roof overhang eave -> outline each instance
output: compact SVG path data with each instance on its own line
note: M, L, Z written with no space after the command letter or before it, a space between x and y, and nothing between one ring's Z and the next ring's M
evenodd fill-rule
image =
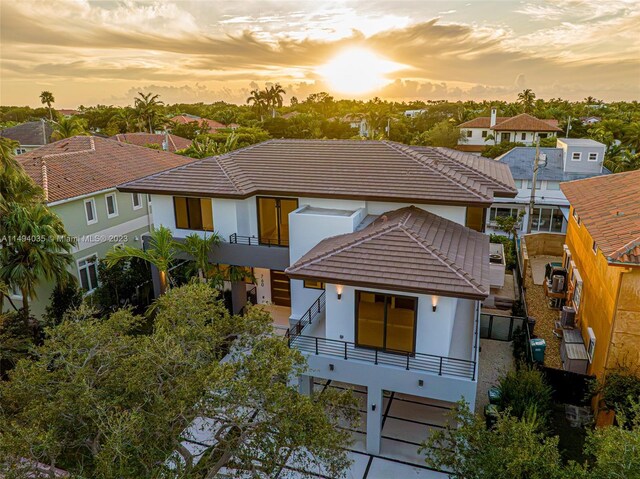
M435 288L424 287L418 288L414 288L404 285L382 284L373 282L355 281L325 276L304 274L300 273L285 271L285 273L292 279L320 281L327 283L337 284L374 289L396 291L404 293L408 293L432 295L456 298L482 301L488 297L490 293L463 293L443 290Z

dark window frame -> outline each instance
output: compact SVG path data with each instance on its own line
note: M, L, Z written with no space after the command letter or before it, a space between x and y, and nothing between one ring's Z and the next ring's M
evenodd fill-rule
M215 229L215 223L213 217L213 210L212 213L212 230L204 229L203 225L199 228L192 227L191 222L191 216L189 206L189 199L194 199L199 201L200 213L201 219L201 223L203 223L202 218L202 201L207 200L211 202L210 198L195 197L189 196L173 196L174 218L174 222L176 229L182 230L199 231L213 232ZM186 216L188 227L186 228L178 226L178 221L176 203L177 198L185 198L186 210L187 214Z
M416 296L408 296L397 294L384 293L372 291L359 290L355 290L354 319L355 326L354 341L355 347L363 349L376 350L387 353L400 355L414 357L416 353L416 343L418 324L418 318L419 298ZM408 352L396 350L391 350L386 348L387 336L387 304L390 297L393 297L413 300L415 305L414 314L414 321L412 345L412 351ZM360 294L363 293L385 296L384 308L383 339L383 348L359 344L358 339L358 309L360 301Z
M303 280L303 287L307 289L324 290L325 288L325 282L321 281ZM320 283L320 286L307 286L307 282L311 282Z
M259 244L264 245L284 247L289 247L290 243L289 238L287 238L286 244L282 242L280 227L281 223L281 213L280 200L291 200L297 202L294 211L299 208L299 198L270 196L260 196L256 196L256 211L258 231L258 238ZM277 243L266 242L262 242L260 214L260 199L271 199L276 201L276 216L277 236L278 238Z

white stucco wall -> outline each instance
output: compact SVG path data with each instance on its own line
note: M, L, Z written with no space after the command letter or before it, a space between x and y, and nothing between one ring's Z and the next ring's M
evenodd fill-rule
M459 301L466 301L447 297L437 297L437 308L435 313L432 309L432 295L415 294L348 286L343 286L341 300L337 298L336 284L326 284L326 308L325 333L327 338L351 342L355 342L355 290L410 296L418 298L418 306L416 330L416 352L444 356L449 356L455 316ZM473 307L469 307L469 328L472 332L474 318Z

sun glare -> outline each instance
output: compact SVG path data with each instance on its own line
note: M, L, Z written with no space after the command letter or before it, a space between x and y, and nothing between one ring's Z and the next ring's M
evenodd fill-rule
M351 48L340 53L327 63L316 70L324 78L333 91L341 93L355 95L367 93L382 87L391 82L385 75L401 69L403 65L393 62L382 57L369 50L360 48Z

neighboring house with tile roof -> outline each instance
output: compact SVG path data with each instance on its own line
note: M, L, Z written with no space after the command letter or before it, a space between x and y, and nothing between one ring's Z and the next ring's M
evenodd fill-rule
M195 115L187 114L181 114L183 115L178 115L171 118L170 121L179 124L186 124L195 122L199 125L205 124L209 128L208 133L214 133L221 129L225 129L228 127L221 123L214 120L203 118Z
M558 127L558 121L554 119L539 119L525 113L510 117L497 117L497 108L491 108L491 117L478 117L458 125L464 138L458 142L457 150L479 154L489 146L506 142L520 142L526 145L533 145L537 138L545 138L549 136L555 136L563 131Z
M171 134L166 133L162 134L152 134L144 132L140 132L138 133L132 133L118 134L110 137L110 139L123 143L133 144L139 146L157 145L160 149L174 153L179 150L185 149L192 145L192 140L184 138Z
M193 159L173 154L93 136L78 136L49 144L21 155L17 159L28 175L45 190L48 207L61 218L69 235L78 239L73 251L74 263L70 270L85 290L92 291L97 285L97 263L116 244L142 246L142 235L148 232L152 223L151 206L146 195L140 194L121 193L115 189L118 184L188 163ZM38 316L43 314L54 285L44 284L38 288L37 299L32 306L33 313ZM19 296L14 296L14 302L20 303Z
M541 232L562 233L566 232L569 216L569 202L563 193L560 186L564 182L604 175L610 173L603 165L607 145L588 139L558 138L556 148L540 148L539 152L544 159L538 171L535 195L535 207L533 212L532 233ZM518 195L512 199L497 198L495 202L487 212L487 231L501 233L495 218L503 216L517 216L522 210L523 214L520 231L526 229L529 214L528 207L531 196L536 147L515 147L495 160L508 166L518 189Z
M368 387L367 451L379 453L383 390L432 398L452 404L463 396L474 405L477 385L479 305L489 294L489 240L482 232L484 211L498 197L513 198L517 192L508 165L445 148L415 147L384 141L318 140L271 140L215 157L207 158L119 186L120 192L151 194L155 222L170 228L178 241L195 232L204 235L214 230L225 240L211 252L212 263L250 268L256 283L237 282L230 285L234 312L242 310L250 295L253 302L265 304L288 332L290 345L305 354L315 377L364 385ZM311 390L312 378L301 377L302 390Z
M0 136L18 142L19 145L14 149L14 154L22 154L40 147L51 142L51 136L53 132L53 128L48 120L41 120L28 122L8 128L0 130Z
M561 188L571 205L571 214L565 241L564 264L568 271L569 291L567 302L577 310L577 320L589 357L588 373L596 375L602 381L607 374L622 365L640 366L640 170L562 183ZM601 404L594 402L599 424L610 423L611 417L597 410Z

